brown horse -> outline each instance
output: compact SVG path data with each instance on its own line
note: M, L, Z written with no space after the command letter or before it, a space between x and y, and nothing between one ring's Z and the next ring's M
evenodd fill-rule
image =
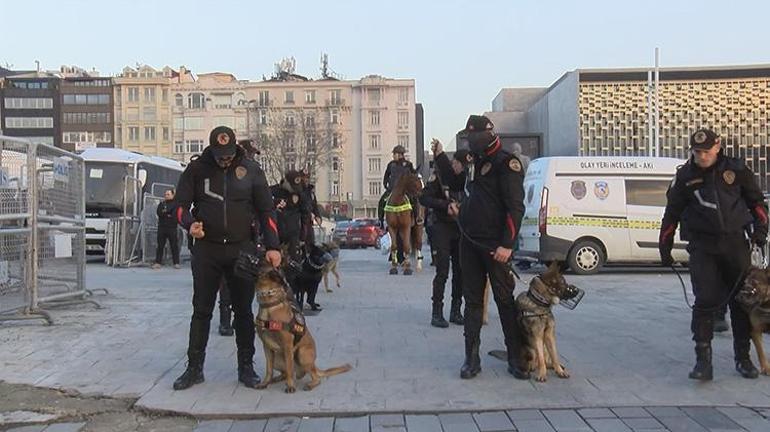
M390 274L398 274L398 241L400 237L404 260L402 264L404 275L412 275L411 256L414 247L417 258L418 271L422 266L422 256L420 251L422 240L422 215L421 208L418 208L417 224L415 223L410 198L417 198L422 189L422 183L417 173L408 173L401 176L394 187L386 202L385 211L386 222L391 240L391 265Z

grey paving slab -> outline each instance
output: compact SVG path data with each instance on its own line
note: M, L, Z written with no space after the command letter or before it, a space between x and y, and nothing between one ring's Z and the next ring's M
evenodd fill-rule
M665 430L665 426L656 419L651 417L649 418L626 418L621 420L634 431L643 430Z
M735 420L737 419L758 418L762 417L758 413L752 410L745 407L716 407L717 410L731 419Z
M658 419L669 431L674 432L708 432L708 430L689 417L666 417Z
M439 417L444 432L478 432L479 430L473 418L472 414L468 413L457 413L455 414L440 414Z
M408 432L443 432L440 421L437 415L428 414L426 415L406 415L405 420Z
M708 429L735 430L739 430L742 428L725 415L714 408L708 407L688 407L682 409L687 415L701 425Z
M613 418L617 418L616 414L607 408L584 408L578 410L578 414L585 419L594 419Z
M299 426L298 432L333 432L334 426L334 417L319 417L317 418L305 418L301 419L300 428Z
M44 425L37 425L33 426L24 426L12 428L7 430L7 432L41 432L48 426Z
M229 432L263 432L267 423L267 420L234 420Z
M747 431L752 432L763 432L770 431L770 420L760 417L756 418L746 418L734 419L734 421Z
M269 419L265 427L264 432L297 432L300 424L300 417L275 417Z
M361 416L359 417L337 417L335 420L334 432L370 432L370 422L368 416Z
M514 420L513 422L515 427L518 432L553 432L556 430L546 420L543 419L539 420Z
M376 430L378 432L383 429L403 427L405 424L404 416L400 414L384 414L376 415L370 415L370 426L373 431Z
M676 407L646 407L645 409L653 416L657 418L670 417L686 417L687 415L685 412Z
M233 424L233 420L210 420L208 421L202 421L195 427L194 432L229 432Z
M545 420L545 418L540 410L534 409L517 409L515 410L510 410L506 411L506 413L512 421L518 421L541 420Z
M623 421L617 418L587 418L586 420L591 427L595 432L633 432Z
M86 424L85 422L78 422L76 423L59 423L50 425L44 429L44 432L78 432L83 430Z
M586 422L579 416L575 410L543 410L543 414L552 426L559 432L585 431L590 432L590 428Z
M653 416L642 407L615 407L611 409L618 417L623 418L648 418Z
M508 431L513 430L514 426L504 411L497 411L495 412L491 412L477 413L473 414L474 419L478 427L481 432L489 432Z

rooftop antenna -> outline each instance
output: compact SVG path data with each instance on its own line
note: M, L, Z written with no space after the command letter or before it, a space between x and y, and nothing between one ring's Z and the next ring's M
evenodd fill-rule
M321 57L321 74L322 78L327 78L329 77L328 70L328 54L322 52Z

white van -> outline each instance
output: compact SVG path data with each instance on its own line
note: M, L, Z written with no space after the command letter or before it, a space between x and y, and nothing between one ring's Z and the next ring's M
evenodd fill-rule
M531 161L524 182L526 209L521 228L518 255L533 257L540 261L566 261L572 270L579 274L594 274L606 263L659 263L658 240L659 230L666 203L666 192L679 166L687 161L678 159L645 157L545 157ZM681 242L677 233L672 257L678 262L687 262L686 243Z

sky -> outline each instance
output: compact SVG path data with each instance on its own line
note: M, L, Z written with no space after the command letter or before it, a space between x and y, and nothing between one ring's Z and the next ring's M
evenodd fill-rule
M662 67L770 63L770 1L699 1L655 0L505 1L299 0L289 1L117 0L38 0L34 2L0 1L0 66L12 65L15 69L34 69L38 59L43 69L56 69L63 64L97 69L104 75L115 75L125 66L141 62L155 67L183 65L197 73L220 71L233 73L240 79L258 80L272 73L275 63L286 57L296 58L298 74L318 78L321 52L329 55L330 68L347 79L358 79L368 74L415 79L417 99L424 106L426 147L432 136L449 143L457 130L463 129L467 115L491 110L491 101L504 87L547 87L568 71L580 68L617 67L648 67L654 64L654 48L660 47Z

